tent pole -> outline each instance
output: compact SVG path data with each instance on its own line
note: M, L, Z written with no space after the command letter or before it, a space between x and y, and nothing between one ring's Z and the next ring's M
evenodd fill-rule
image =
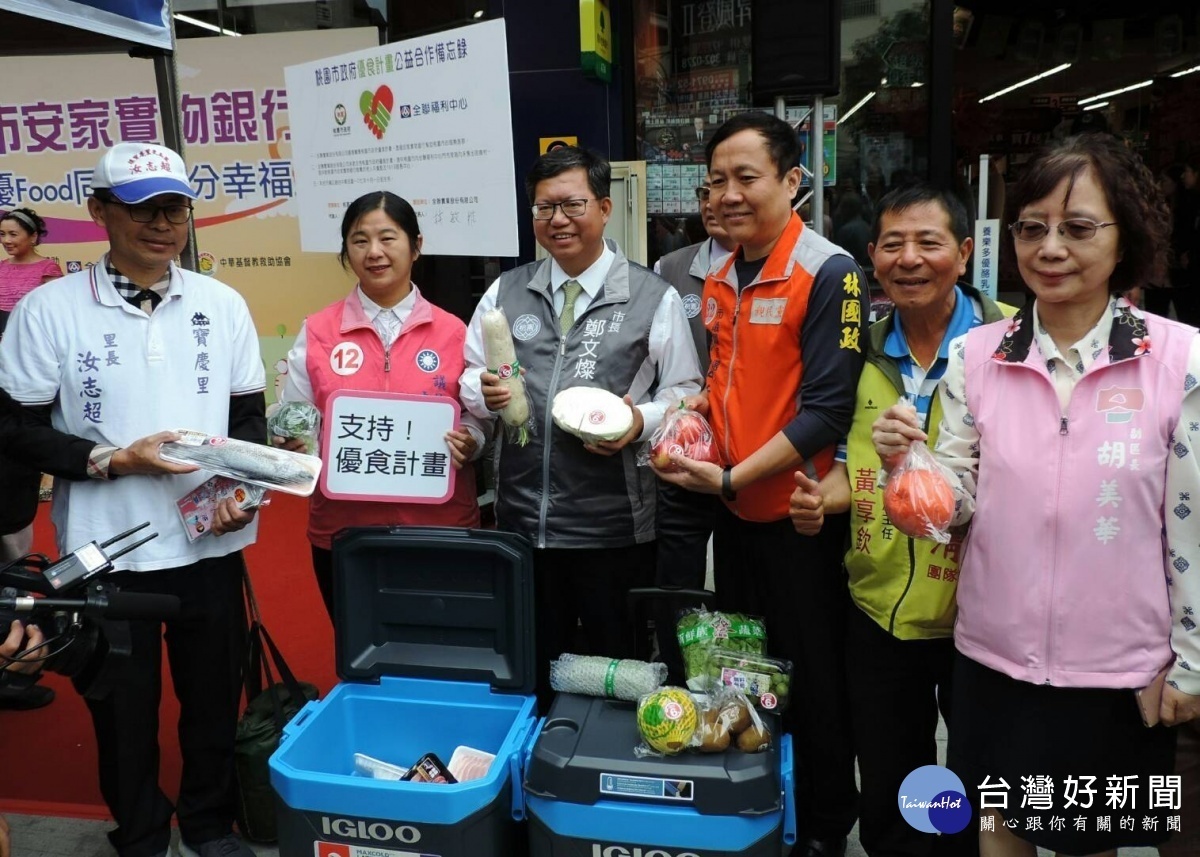
M164 145L176 151L186 161L180 110L177 69L174 50L154 52L153 58ZM198 270L198 257L195 224L191 219L188 226L188 242L181 256L181 265L192 272ZM171 31L171 45L176 46L173 4L168 0L167 10Z

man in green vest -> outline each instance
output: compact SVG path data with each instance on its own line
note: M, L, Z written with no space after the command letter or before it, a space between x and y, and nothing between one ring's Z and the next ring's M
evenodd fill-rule
M876 485L880 463L872 442L872 425L885 410L903 397L915 408L933 447L942 413L936 388L948 361L952 342L974 327L1013 313L958 280L965 272L972 249L967 212L955 196L927 185L911 184L894 189L880 199L869 250L877 278L896 310L870 327L867 361L860 378L852 427L836 464L820 485L799 471L791 501L790 515L797 531L807 535L820 531L824 515L851 511L851 532L845 560L852 603L847 624L847 686L861 782L860 840L868 855L894 857L969 856L977 851L977 832L971 824L959 836L937 836L911 828L899 813L898 794L906 776L920 766L938 764L936 737L939 710L952 728L950 701L956 585L961 542L957 537L947 544L908 538L893 527L883 508L883 490Z

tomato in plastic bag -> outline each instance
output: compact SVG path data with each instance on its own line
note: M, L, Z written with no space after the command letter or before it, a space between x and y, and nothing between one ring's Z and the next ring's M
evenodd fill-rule
M703 415L695 411L685 409L681 406L667 411L662 422L650 440L651 447L649 460L657 470L673 473L679 469L671 463L670 455L674 453L690 459L718 464L722 463L711 427Z

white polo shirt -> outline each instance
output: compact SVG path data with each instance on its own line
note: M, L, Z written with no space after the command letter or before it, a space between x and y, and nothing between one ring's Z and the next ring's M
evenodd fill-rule
M169 290L159 307L149 316L121 298L108 277L103 260L91 269L49 282L30 293L14 310L0 345L0 385L23 405L53 404L52 421L57 429L118 448L162 430L191 429L222 436L228 434L229 396L263 391L265 378L256 330L243 297L219 281L171 266ZM144 571L178 567L236 551L255 541L257 520L240 532L188 542L175 502L213 474L202 471L178 476L130 476L111 481L60 482L56 487L52 513L62 554L95 539L101 541L147 520L159 537L117 561L116 568Z

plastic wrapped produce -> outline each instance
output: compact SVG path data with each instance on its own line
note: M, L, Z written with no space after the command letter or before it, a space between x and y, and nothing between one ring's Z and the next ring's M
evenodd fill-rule
M895 527L909 537L930 539L944 544L950 541L949 528L956 504L955 489L957 481L952 472L939 463L925 444L918 441L912 444L900 465L888 474L884 488L884 508Z
M691 694L685 689L674 687L663 687L640 698L637 709L637 723L640 734L652 752L672 756L698 743L700 738L698 708Z
M274 437L295 438L303 440L305 445L305 453L309 455L317 455L321 420L319 410L309 402L296 401L280 404L268 418L268 434Z
M791 662L759 655L743 654L714 648L708 659L710 686L721 685L743 693L756 707L769 711L782 712L788 705L793 666Z
M667 674L667 666L661 663L650 663L634 660L619 660L596 656L583 656L571 654L564 654L551 663L550 676L551 687L555 691L634 701L662 686Z
M534 425L523 378L520 373L520 365L517 359L508 321L504 309L497 307L484 312L481 318L481 326L483 334L484 359L490 373L496 374L511 393L510 401L500 413L507 437L521 446L527 445Z
M683 656L686 682L689 688L698 691L705 690L708 684L708 662L710 651L715 647L735 652L762 656L766 650L766 627L761 619L743 614L712 612L702 608L683 612L677 622L677 636Z
M552 403L552 417L555 424L563 430L580 438L586 443L596 444L600 441L614 441L624 436L633 425L632 408L619 397L601 388L579 386L565 389L556 394Z
M669 459L672 453L694 460L718 464L722 463L711 426L703 415L698 412L686 409L681 401L679 407L667 409L662 421L639 456L638 463L642 465L651 464L659 471L674 472L680 469Z

